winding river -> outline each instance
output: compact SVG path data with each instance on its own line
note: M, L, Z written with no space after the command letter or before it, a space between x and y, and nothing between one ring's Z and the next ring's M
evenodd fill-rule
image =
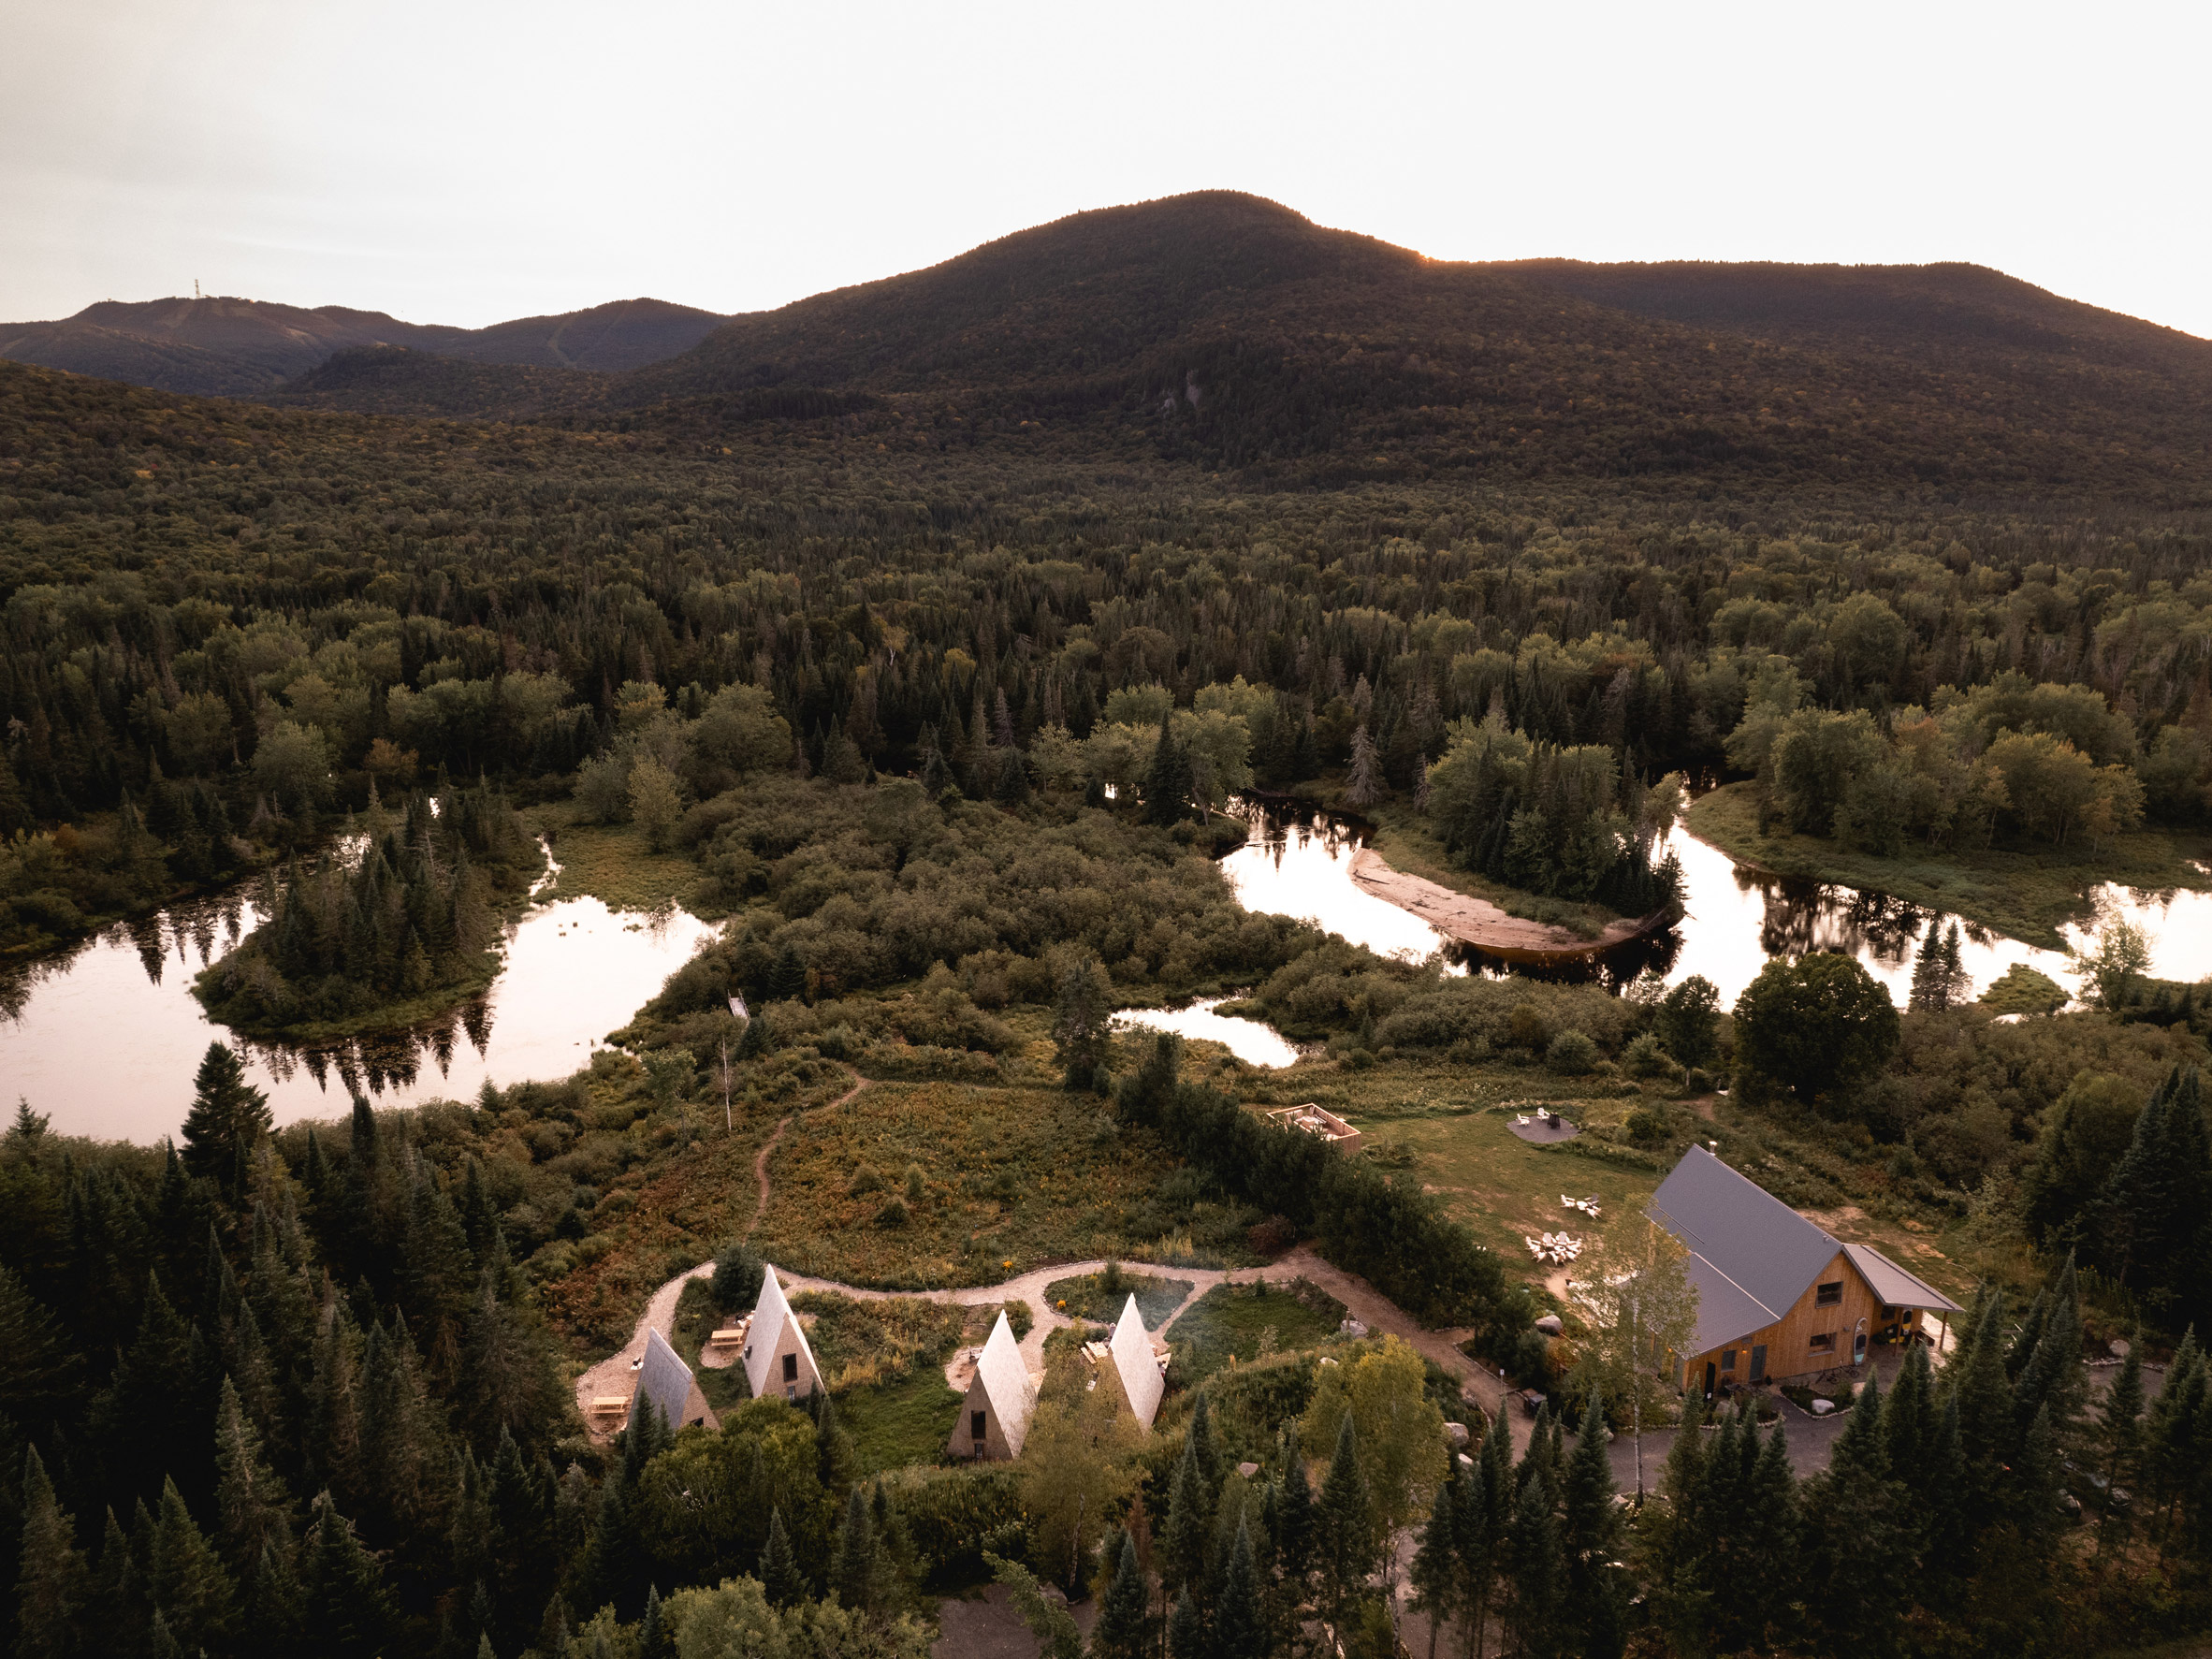
M1302 917L1382 953L1418 959L1440 952L1452 970L1592 982L1618 990L1649 968L1671 983L1702 974L1729 1006L1773 955L1827 949L1854 955L1902 1007L1908 998L1916 952L1932 921L1946 928L1950 919L1882 895L1739 867L1723 851L1678 827L1666 840L1681 860L1686 882L1686 916L1674 929L1592 956L1545 968L1506 962L1452 939L1352 882L1350 863L1367 837L1357 822L1312 809L1284 809L1270 804L1250 811L1251 839L1221 860L1224 872L1247 908ZM2190 982L2212 975L2212 892L2147 891L2103 883L2086 895L2084 918L2059 930L2072 948L2087 951L2097 929L2116 919L2138 927L2150 946L2152 975ZM1213 1012L1211 1002L1173 1011L1129 1011L1121 1021L1219 1040L1248 1063L1270 1067L1292 1064L1297 1051L1270 1027ZM2075 962L2066 953L2031 946L1974 924L1961 921L1961 964L1977 996L2018 963L2042 972L2069 991L2078 982Z
M1246 908L1305 918L1379 953L1420 959L1440 952L1449 971L1569 977L1618 988L1649 968L1672 982L1701 973L1730 1004L1772 954L1825 948L1853 954L1903 1004L1930 913L1879 895L1739 868L1723 851L1678 828L1671 838L1687 878L1687 913L1678 927L1594 956L1538 968L1485 956L1353 882L1350 861L1366 837L1362 826L1316 810L1251 808L1252 837L1222 860L1223 872ZM314 1049L241 1042L254 1081L268 1092L279 1122L342 1115L356 1087L386 1105L473 1096L484 1084L567 1076L717 929L678 910L619 913L587 896L536 903L507 927L502 971L485 996L413 1033ZM0 1111L20 1095L65 1132L150 1142L176 1131L191 1094L191 1077L209 1042L222 1037L189 993L192 977L259 923L249 884L110 929L75 950L0 972ZM2061 931L2077 949L2107 920L2128 920L2150 941L2153 975L2190 982L2212 976L2212 893L2145 892L2106 885L2088 895L2083 921ZM1115 1022L1219 1041L1254 1066L1288 1067L1300 1052L1269 1026L1218 1014L1210 1000L1176 1010L1126 1010ZM1977 995L2019 962L2073 989L2073 959L1963 924L1961 962Z

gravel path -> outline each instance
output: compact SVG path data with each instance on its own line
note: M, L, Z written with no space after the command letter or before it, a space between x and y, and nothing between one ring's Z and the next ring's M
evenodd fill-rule
M1179 1267L1157 1269L1162 1275L1191 1280L1191 1290L1153 1332L1161 1335L1211 1289L1223 1283L1288 1283L1303 1277L1334 1297L1373 1332L1396 1334L1460 1380L1463 1397L1492 1415L1506 1392L1504 1382L1461 1353L1454 1345L1465 1332L1426 1331L1362 1279L1347 1274L1302 1247L1263 1267L1228 1271ZM1020 1346L1026 1369L1042 1371L1044 1342L1051 1332L1075 1322L1050 1305L1044 1289L1058 1279L1100 1272L1108 1262L1096 1259L1041 1267L997 1285L912 1291L867 1288L778 1269L787 1294L814 1289L867 1301L910 1297L965 1306L1023 1301L1032 1308L1033 1326ZM642 1357L648 1329L656 1328L672 1340L674 1312L685 1282L712 1274L712 1263L692 1268L657 1289L629 1343L617 1354L586 1371L575 1385L579 1411L595 1396L630 1393L634 1382L631 1363ZM1517 1415L1513 1420L1517 1447L1526 1446L1527 1420ZM1124 1261L1125 1271L1152 1272L1146 1264Z
M691 1279L710 1277L714 1268L710 1261L692 1268L660 1287L653 1294L629 1342L619 1351L585 1371L576 1380L575 1398L578 1410L589 1425L589 1404L593 1398L633 1394L635 1385L634 1364L643 1359L648 1331L658 1328L664 1339L672 1340L675 1311L685 1284ZM606 1438L594 1432L594 1439Z
M1164 1335L1197 1301L1222 1283L1287 1283L1304 1277L1335 1298L1372 1332L1396 1334L1459 1381L1463 1398L1492 1417L1506 1392L1505 1381L1458 1350L1465 1331L1427 1331L1361 1278L1344 1273L1302 1246L1260 1268L1231 1270L1161 1267L1124 1261L1125 1269L1191 1280L1191 1290L1152 1333ZM1108 1263L1098 1259L1051 1264L992 1286L915 1291L864 1288L779 1269L779 1275L788 1293L808 1290L835 1292L864 1301L910 1296L962 1306L1024 1301L1034 1315L1031 1330L1019 1345L1026 1367L1033 1373L1043 1370L1043 1346L1050 1333L1075 1322L1051 1306L1043 1291L1055 1280L1100 1272ZM630 1340L620 1351L582 1373L575 1388L578 1411L587 1416L591 1398L632 1393L634 1384L633 1363L642 1358L648 1330L657 1329L672 1342L674 1314L685 1282L712 1275L712 1264L706 1262L672 1279L654 1292ZM783 1118L755 1159L759 1199L749 1233L764 1218L770 1198L768 1161L796 1114ZM1511 1419L1516 1448L1526 1447L1529 1419L1516 1412ZM855 1070L853 1086L828 1106L845 1105L870 1084Z

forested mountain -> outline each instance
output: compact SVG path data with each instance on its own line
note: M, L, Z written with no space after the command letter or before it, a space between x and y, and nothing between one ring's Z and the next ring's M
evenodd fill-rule
M1231 193L1206 193L1084 213L1006 238L940 265L732 319L690 350L614 380L488 381L422 357L379 359L291 388L327 407L623 425L643 417L722 427L760 415L828 413L822 396L888 400L953 437L1028 430L1086 444L1119 441L1174 458L1308 486L1385 478L1691 477L1739 486L1839 482L1885 488L2146 492L2173 502L2201 500L2212 474L2212 343L2060 298L1993 271L1970 267L1603 266L1445 263L1353 233L1322 228L1275 203Z
M386 313L332 306L307 309L237 298L173 298L137 303L101 301L64 321L0 325L0 357L176 392L244 397L269 391L348 347L404 347L467 361L607 371L631 370L691 347L720 321L714 313L648 298L618 301L562 315L523 318L477 329L405 323Z

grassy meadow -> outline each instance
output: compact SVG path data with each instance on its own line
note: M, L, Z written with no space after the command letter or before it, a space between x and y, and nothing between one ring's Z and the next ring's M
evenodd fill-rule
M1169 1159L1143 1132L1119 1128L1098 1099L1046 1087L885 1083L873 1085L842 1105L800 1116L771 1158L772 1201L754 1243L765 1257L802 1272L851 1284L895 1288L994 1283L1049 1261L1128 1255L1124 1218L1168 1172ZM920 1201L909 1202L908 1170L920 1171Z

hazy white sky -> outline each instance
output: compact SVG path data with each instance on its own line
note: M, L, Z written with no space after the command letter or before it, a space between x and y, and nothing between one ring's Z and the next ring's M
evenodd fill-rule
M2203 66L2212 59L2212 5L1682 4L1150 4L1107 6L375 0L0 0L0 319L58 317L95 300L207 292L387 310L411 320L473 325L646 294L723 311L761 308L942 259L980 241L1080 209L1207 187L1242 188L1443 258L1973 260L2095 303L2212 337L2212 233Z

